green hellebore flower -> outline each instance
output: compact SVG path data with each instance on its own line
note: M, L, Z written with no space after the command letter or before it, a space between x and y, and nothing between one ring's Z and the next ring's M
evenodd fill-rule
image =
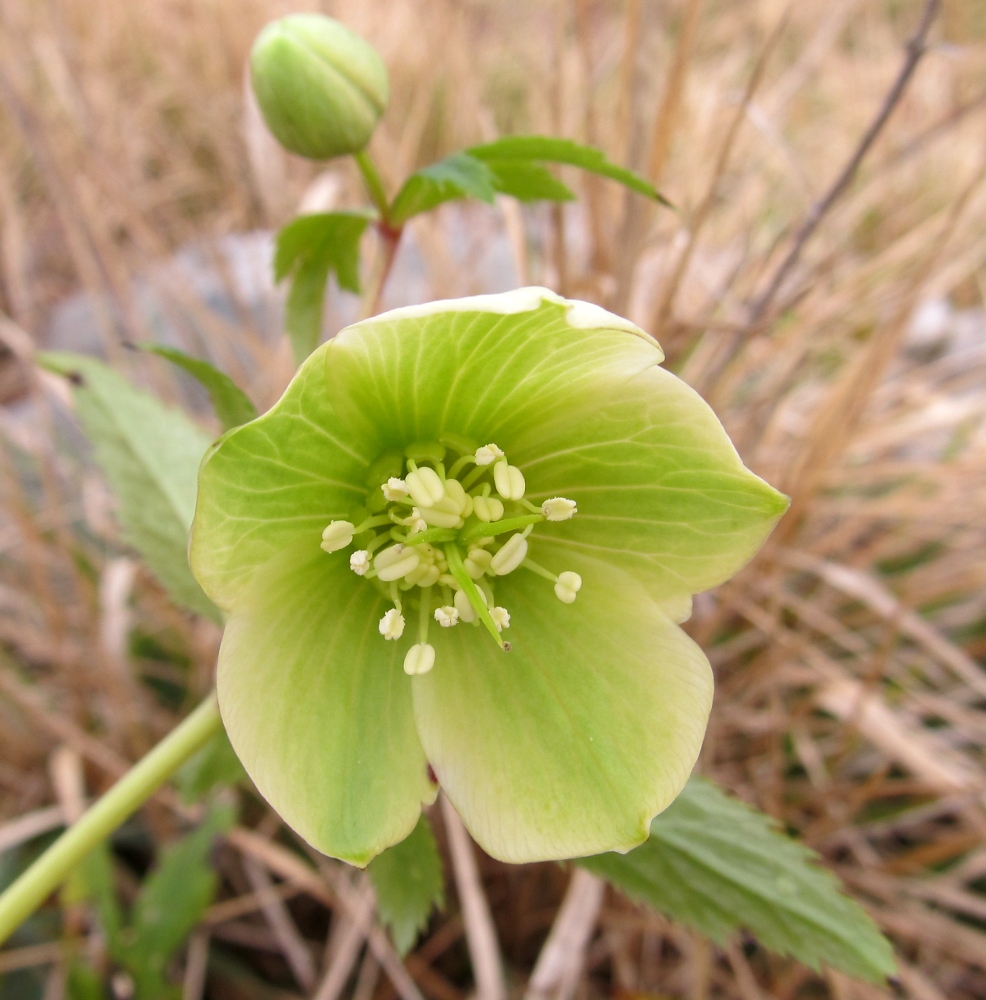
M439 782L479 844L494 857L516 863L628 850L647 838L650 820L677 796L697 759L713 697L710 664L676 623L688 616L691 595L723 582L753 555L788 501L744 467L714 414L696 393L659 366L664 357L657 343L630 323L588 303L567 301L544 289L531 289L399 309L349 327L310 356L271 411L222 437L204 460L191 545L192 568L209 596L230 613L218 663L219 700L230 740L258 788L291 826L323 853L360 865L409 834Z
M271 22L259 33L250 55L252 85L263 116L272 133L286 149L311 159L322 160L358 152L365 148L390 98L387 70L376 51L366 41L334 19L318 14L295 14Z

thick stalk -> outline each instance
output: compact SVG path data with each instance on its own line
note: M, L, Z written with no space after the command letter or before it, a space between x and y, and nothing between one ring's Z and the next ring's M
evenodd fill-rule
M222 728L216 696L212 694L166 737L136 764L7 889L0 897L0 945L4 942L44 901L68 876L76 865L130 816L187 760Z

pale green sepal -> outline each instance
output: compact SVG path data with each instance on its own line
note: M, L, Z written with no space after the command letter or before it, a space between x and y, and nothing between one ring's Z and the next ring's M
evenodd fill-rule
M554 571L579 568L583 559L601 559L615 562L646 584L654 598L661 601L710 589L732 576L754 555L788 505L788 499L745 467L710 406L687 384L662 368L651 367L625 382L614 396L604 383L582 394L579 416L568 425L557 421L534 424L514 441L510 460L524 469L529 499L536 503L553 496L571 497L578 503L578 515L538 537L547 565Z
M38 355L38 363L49 370L68 377L74 388L77 414L118 503L118 514L126 541L140 553L176 603L221 623L221 614L193 577L188 558L188 535L195 504L197 470L212 438L180 411L164 405L156 397L136 387L96 358L65 352L45 352Z
M360 866L408 835L416 824L422 804L434 801L435 792L413 718L410 678L401 669L407 644L384 641L376 625L389 606L372 584L353 575L343 553L328 554L302 543L269 561L238 596L221 644L217 680L220 707L229 739L258 790L294 830L320 852Z
M566 426L582 418L585 396L618 392L621 385L664 358L657 343L628 321L589 303L565 300L544 288L524 288L511 292L398 309L345 329L329 345L325 360L331 398L341 419L362 437L375 440L378 452L417 440L436 440L449 432L485 443L494 441L510 455L516 442L557 421Z
M202 465L190 550L191 565L200 583L217 604L228 609L257 567L285 548L304 539L317 550L321 533L332 519L342 519L365 498L364 474L375 453L364 449L333 411L325 385L324 358L327 345L323 345L302 366L277 404L258 419L226 434L211 450Z
M700 750L712 701L712 674L705 656L628 575L601 563L587 570L575 605L558 602L545 579L521 569L497 581L497 602L511 611L510 652L502 652L468 626L432 631L429 638L437 652L434 669L413 681L415 715L422 744L442 786L477 842L493 857L514 863L567 858L610 850L627 851L646 839L651 819L670 804L686 782Z

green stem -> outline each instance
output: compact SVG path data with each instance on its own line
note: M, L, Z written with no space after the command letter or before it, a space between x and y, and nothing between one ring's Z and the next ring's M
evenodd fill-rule
M366 149L356 153L354 157L359 168L371 198L379 212L382 220L387 221L389 209L388 199L380 176Z
M44 901L69 875L74 867L133 813L187 760L223 727L216 698L213 693L167 736L135 765L97 801L0 896L0 945L4 942Z
M461 533L459 540L463 545L481 537L492 537L503 533L517 530L526 526L542 522L546 519L541 513L527 515L523 515L495 522L480 522L472 526L468 531Z
M461 555L456 545L454 543L443 546L451 574L465 592L469 600L479 617L501 649L504 647L504 642L494 621L491 616L486 602L473 581L465 569Z

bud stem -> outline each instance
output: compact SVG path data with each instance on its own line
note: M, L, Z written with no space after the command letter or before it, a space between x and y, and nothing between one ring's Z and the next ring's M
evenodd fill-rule
M384 221L388 219L389 204L381 178L366 149L364 149L354 155L354 156L363 178L369 194Z
M64 833L0 896L0 944L43 903L47 896L61 884L84 857L103 841L133 813L187 760L222 728L216 696L212 694L188 716L85 812L81 818Z

